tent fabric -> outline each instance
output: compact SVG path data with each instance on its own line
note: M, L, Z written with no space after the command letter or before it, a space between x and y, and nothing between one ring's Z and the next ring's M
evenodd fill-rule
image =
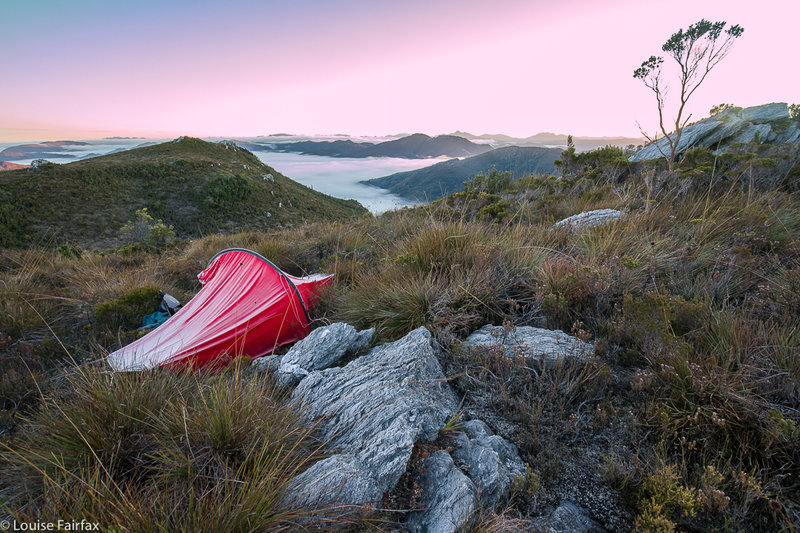
M298 341L310 333L308 309L316 303L318 291L332 280L332 275L290 276L259 254L246 249L230 249L217 253L198 277L203 286L199 293L163 324L143 337L108 356L108 362L115 371L143 370L157 366L203 368L224 366L233 358L242 355L256 358L270 353L281 346Z

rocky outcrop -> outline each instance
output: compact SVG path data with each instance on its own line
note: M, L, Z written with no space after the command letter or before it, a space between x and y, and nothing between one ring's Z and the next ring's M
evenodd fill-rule
M259 369L276 373L279 379L298 381L292 396L309 420L317 423L318 431L331 455L315 464L296 479L286 497L291 505L310 506L379 504L384 496L392 491L409 466L415 443L435 441L446 420L457 410L457 399L444 376L438 360L439 350L427 329L419 327L398 341L376 347L342 367L336 367L348 353L356 353L368 346L373 330L358 332L351 326L341 323L317 329L283 355L262 358L255 363ZM422 509L409 514L408 531L446 533L458 531L473 517L479 505L489 508L506 500L513 484L524 479L526 468L513 444L496 435L481 420L469 420L453 436L447 450L441 449L421 458L410 471L421 489Z
M791 119L787 103L773 103L747 108L729 108L711 117L699 121L683 128L676 153L680 154L688 149L699 146L712 149L717 153L725 152L727 147L736 143L765 142L777 144L786 143L800 144L800 121ZM649 144L630 157L630 161L640 161L668 156L670 151L668 139L664 138ZM674 139L674 133L670 137Z
M320 422L318 428L329 449L336 452L298 477L295 484L295 497L308 504L338 503L356 505L379 502L384 494L394 488L406 468L416 441L434 441L445 421L457 408L457 399L445 380L427 329L419 328L398 341L377 347L343 367L311 372L294 390L292 397L303 406L305 415Z
M414 533L454 533L470 519L477 507L476 486L455 464L450 454L443 450L439 450L423 460L421 465L424 473L420 482L423 488L422 499L424 509L411 514L407 523L407 530Z
M461 345L462 349L485 349L502 356L510 358L522 357L549 366L566 359L586 359L594 356L594 349L592 345L558 330L551 330L526 326L517 327L509 329L498 326L486 325L471 334Z
M480 420L472 420L464 423L460 433L456 435L452 455L456 462L468 475L480 491L481 505L487 508L507 499L509 490L513 482L522 478L526 473L525 465L520 458L516 446L499 436L493 434L487 425Z
M606 530L593 520L587 510L569 501L563 502L547 516L534 520L533 531L540 533L605 533Z
M612 209L599 209L597 210L588 211L573 215L555 223L554 227L565 227L569 229L586 228L603 224L617 219L623 216L623 212Z

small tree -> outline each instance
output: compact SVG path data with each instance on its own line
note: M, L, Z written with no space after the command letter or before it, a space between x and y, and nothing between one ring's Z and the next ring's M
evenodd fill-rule
M125 239L129 244L145 244L157 250L165 249L174 238L174 228L163 223L161 219L155 220L148 212L147 207L137 210L134 215L136 217L120 228L120 231Z
M663 56L652 56L634 71L634 78L640 79L656 95L660 132L667 138L670 148L669 155L663 154L667 158L670 171L674 169L674 162L683 127L687 124L691 115L683 117L686 104L688 100L705 79L708 74L728 53L735 39L741 36L744 30L740 25L734 25L725 30L726 22L711 22L703 19L691 26L685 31L681 29L672 35L662 46L662 50L675 60L680 70L679 82L680 86L680 94L677 113L674 124L675 132L671 137L666 131L664 114L665 98L669 88L662 78ZM653 141L645 134L649 141Z

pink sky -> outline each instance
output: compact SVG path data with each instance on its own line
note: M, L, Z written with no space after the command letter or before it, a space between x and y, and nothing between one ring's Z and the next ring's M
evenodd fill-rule
M746 107L775 101L800 102L800 75L796 66L796 23L800 15L798 0L766 0L761 2L680 0L667 3L639 0L542 2L537 0L355 1L191 1L5 0L0 6L0 68L0 142L127 135L171 137L183 134L202 136L251 136L278 132L377 135L404 132L447 133L457 130L525 136L544 131L577 135L638 136L637 120L651 133L656 129L654 97L631 73L645 58L657 53L671 33L702 18L741 24L746 32L691 100L693 119L707 116L710 107L723 101Z

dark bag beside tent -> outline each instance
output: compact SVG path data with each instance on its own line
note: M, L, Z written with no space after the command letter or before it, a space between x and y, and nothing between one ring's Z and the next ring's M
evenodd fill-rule
M268 354L280 347L304 338L310 331L309 307L315 304L319 290L332 281L332 275L315 275L298 278L285 273L267 259L253 251L242 249L230 249L217 253L198 277L203 286L198 294L164 323L143 337L109 355L108 362L115 371L141 370L159 366L200 368L225 366L232 358L242 355L255 358Z

